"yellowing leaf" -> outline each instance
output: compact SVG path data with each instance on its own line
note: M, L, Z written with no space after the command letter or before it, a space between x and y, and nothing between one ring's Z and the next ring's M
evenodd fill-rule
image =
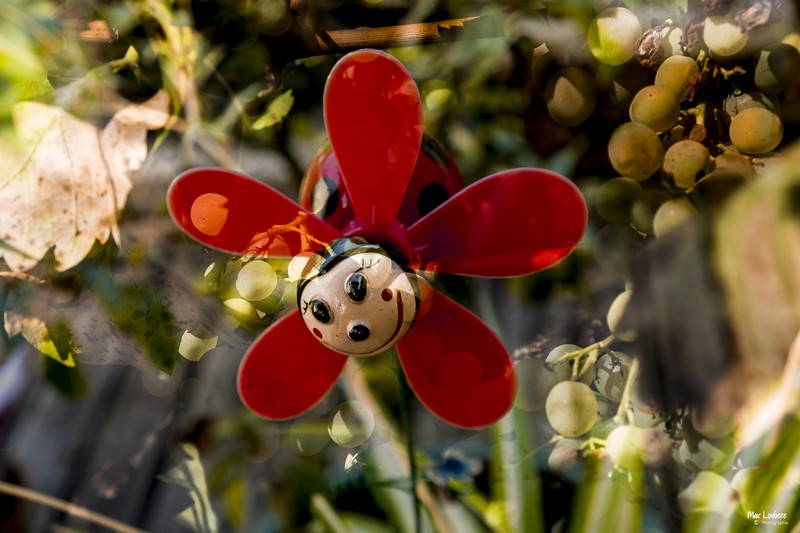
M102 131L59 108L35 102L21 102L14 107L13 114L21 150L12 157L3 157L4 164L0 172L0 239L4 244L0 254L12 271L19 272L29 270L54 246L57 269L65 270L78 264L89 251L96 240L105 243L111 235L119 243L118 215L124 207L132 185L131 174L141 166L147 155L146 130L163 127L169 118L167 94L159 91L151 100L139 105L130 105L117 112Z
M68 327L63 323L55 324L49 329L43 320L33 317L25 317L12 313L5 313L5 325L7 333L11 336L21 334L26 341L43 354L68 367L76 367L74 355L78 353Z
M211 504L204 468L200 460L199 452L193 444L185 443L180 446L188 458L168 471L161 479L185 488L188 492L193 503L175 517L178 521L192 530L199 533L216 533L218 529L218 518Z
M253 129L258 130L267 128L278 124L289 114L294 102L294 98L290 89L276 97L268 106L265 112L253 125Z

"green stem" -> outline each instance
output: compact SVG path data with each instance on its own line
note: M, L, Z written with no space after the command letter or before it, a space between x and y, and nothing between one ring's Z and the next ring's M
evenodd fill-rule
M403 414L405 426L405 443L409 464L410 487L414 508L414 520L415 532L420 533L422 530L422 517L419 496L417 490L417 481L418 477L416 457L413 443L411 406L412 404L411 390L404 373L400 372L400 377L402 391L401 396L401 407Z
M318 493L311 495L311 512L327 529L330 533L347 533L349 529L342 519L324 496Z
M629 407L631 402L630 398L632 391L633 385L636 380L637 375L639 371L639 360L634 358L631 365L627 381L626 382L620 402L618 411L614 417L614 421L619 424L621 424L627 419L630 424L634 423L632 411Z

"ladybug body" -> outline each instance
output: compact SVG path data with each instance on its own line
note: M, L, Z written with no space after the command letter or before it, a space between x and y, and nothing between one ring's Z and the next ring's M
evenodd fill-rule
M454 162L442 144L430 134L423 133L419 155L397 215L397 220L407 228L443 203L463 188L463 180ZM336 156L327 143L317 153L312 160L300 186L300 204L309 211L338 230L344 231L355 218L355 213Z

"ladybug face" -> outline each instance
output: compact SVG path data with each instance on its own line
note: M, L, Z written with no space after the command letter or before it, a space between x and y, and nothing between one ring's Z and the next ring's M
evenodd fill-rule
M313 335L332 350L348 355L359 356L369 356L382 352L393 345L404 336L414 322L419 306L417 276L406 271L396 262L386 255L369 251L350 255L340 254L328 260L326 271L300 284L298 302L303 320Z

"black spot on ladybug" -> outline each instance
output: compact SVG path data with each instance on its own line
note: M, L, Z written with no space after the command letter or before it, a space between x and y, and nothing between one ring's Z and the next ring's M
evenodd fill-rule
M444 186L438 183L432 183L425 186L421 191L418 198L418 209L421 217L426 215L443 203L449 198L448 192Z
M421 150L432 160L445 168L448 164L448 156L443 146L432 136L425 134L422 139Z
M313 211L316 216L323 219L330 217L337 209L340 197L339 190L334 181L326 177L322 177L315 184L311 194L310 203Z

